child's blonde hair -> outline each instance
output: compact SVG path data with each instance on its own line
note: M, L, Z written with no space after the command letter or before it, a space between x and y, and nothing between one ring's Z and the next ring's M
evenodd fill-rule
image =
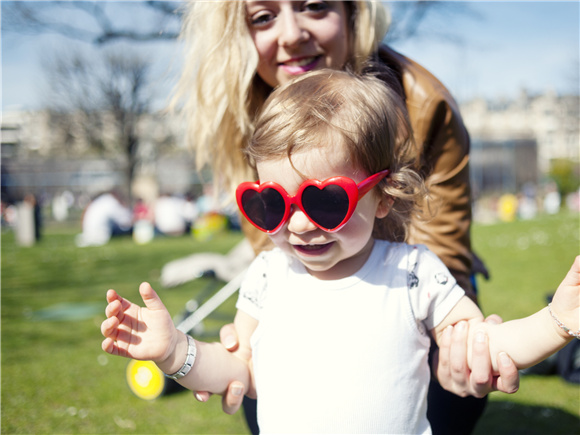
M381 225L375 225L375 237L396 241L404 240L411 215L425 199L426 192L422 179L413 168L415 162L412 157L413 137L405 105L396 88L389 86L389 71L373 74L356 74L348 71L318 70L304 75L287 84L276 89L265 103L262 111L256 120L255 132L244 152L247 156L249 165L253 167L260 161L287 157L292 161L292 155L319 146L342 146L354 165L370 176L385 169L390 169L390 175L377 186L381 193L394 199L393 207Z
M189 1L186 7L181 38L185 43L185 54L183 71L170 106L181 111L185 118L188 144L194 151L198 170L208 163L213 171L214 183L218 190L232 195L239 182L249 179L253 176L252 171L245 162L241 150L252 134L255 115L272 90L256 73L259 58L248 28L244 1ZM365 60L375 53L388 28L390 18L387 11L379 1L346 1L345 5L349 19L349 57L348 66L355 71L360 71Z

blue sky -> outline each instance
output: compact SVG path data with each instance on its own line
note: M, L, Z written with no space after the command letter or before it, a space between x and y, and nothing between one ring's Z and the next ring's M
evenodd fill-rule
M42 106L47 99L47 86L43 72L45 59L62 52L79 51L86 53L96 53L99 49L90 44L73 40L57 34L46 33L39 35L30 35L2 32L2 110L27 109ZM144 42L131 44L125 41L108 44L100 49L127 52L135 52L155 59L153 75L155 86L154 91L160 104L169 96L179 70L180 48L177 42L171 41ZM147 23L151 23L151 16L144 13L142 8L136 8L130 3L138 3L140 0L131 0L122 2L105 0L99 0L108 2L114 13L116 23L130 22L131 27L138 23L147 28ZM86 15L63 9L57 22L78 22L82 19L82 27L91 30L99 29L92 20L87 20ZM0 0L0 6L5 1Z
M512 2L474 1L454 3L467 7L477 15L464 14L432 13L423 24L419 36L408 41L393 43L396 49L422 64L439 78L460 101L480 95L487 98L509 98L515 96L524 87L534 94L552 89L560 93L579 93L580 9L578 1L525 1ZM42 105L46 87L43 80L41 58L44 54L61 49L71 41L55 35L29 36L7 36L2 34L2 109L33 108ZM154 54L159 60L155 73L158 78L157 94L161 97L169 93L179 62L178 46L174 43L157 43L139 46L141 51ZM432 35L445 33L459 39L459 43L444 41ZM85 50L92 49L87 44L73 44Z
M481 1L477 2L464 2L481 17L455 16L450 20L435 15L424 25L437 30L452 32L463 39L461 46L430 39L416 39L394 45L398 50L418 61L442 80L457 98L466 99L476 96L491 98L509 98L517 94L522 87L534 93L552 89L558 92L579 93L579 66L580 10L578 1L510 2Z

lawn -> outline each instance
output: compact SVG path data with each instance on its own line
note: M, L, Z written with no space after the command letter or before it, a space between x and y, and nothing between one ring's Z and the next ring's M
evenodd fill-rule
M188 237L155 239L151 244L138 246L129 238L114 240L104 247L79 249L74 246L74 230L48 228L41 242L32 248L17 247L10 231L2 233L2 325L2 433L44 433L48 434L79 433L118 434L135 433L248 433L241 412L231 417L222 413L219 398L214 398L207 404L200 404L185 390L150 402L138 398L130 392L125 382L126 360L106 355L100 348L101 337L99 326L104 317L105 291L112 287L136 301L138 284L146 279L158 290L170 311L178 315L189 298L204 291L210 281L203 279L170 289L162 288L159 282L160 269L166 263L198 251L225 252L242 238L239 233L221 234L206 242L200 242ZM481 302L485 313L497 313L508 319L528 314L545 306L545 296L553 291L579 251L579 215L562 214L529 221L474 227L474 246L491 270L492 278L489 282L480 281ZM512 396L493 394L485 416L477 428L477 434L501 433L552 434L580 433L580 388L566 383L556 376L527 376L522 378L520 391ZM207 323L208 330L215 329L234 313L235 295L220 310L222 315Z
M482 226L476 225L473 231L473 248L483 258L491 273L490 281L478 279L481 309L487 314L498 313L506 320L525 316L546 306L546 296L552 294L570 267L574 257L580 253L580 221L578 215L560 214L527 221ZM580 387L576 384L567 383L557 376L522 376L519 390L515 395L492 394L484 416L476 429L476 434L580 434Z

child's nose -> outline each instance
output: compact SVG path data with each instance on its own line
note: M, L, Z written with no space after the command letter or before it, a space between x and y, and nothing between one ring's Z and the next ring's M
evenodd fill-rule
M295 206L293 206L288 219L288 231L298 234L306 233L307 232L316 230L318 227L311 222L306 215L306 214L299 209Z

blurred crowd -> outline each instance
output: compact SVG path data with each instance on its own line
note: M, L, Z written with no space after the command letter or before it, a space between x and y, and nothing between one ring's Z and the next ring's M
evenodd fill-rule
M178 195L164 193L151 202L139 198L129 201L116 190L101 193L89 199L82 195L76 197L69 190L56 195L50 200L42 200L33 195L28 195L21 201L10 203L2 201L2 226L14 229L17 235L32 231L34 240L18 241L22 245L31 245L40 239L43 212L50 214L53 220L59 222L68 222L79 218L77 210L82 210L80 215L81 231L75 238L75 242L78 247L101 246L109 242L112 237L123 236L132 236L136 243L148 243L156 237L173 237L193 234L198 238L205 238L222 229L240 229L237 214L231 209L223 208L208 188L200 197L192 194Z
M104 192L90 198L85 195L76 196L67 190L49 199L27 193L21 201L9 203L2 200L1 209L2 228L13 228L20 245L32 245L41 239L43 215L49 215L53 221L66 222L79 218L78 210L82 211L80 217L82 231L75 238L76 245L80 247L105 245L113 236L132 236L136 243L142 244L147 243L157 237L169 237L192 235L199 239L204 239L225 228L239 230L239 218L235 207L224 208L211 192L211 186L207 186L202 195L164 193L151 202L138 197L130 202L115 190ZM474 222L485 223L531 219L542 214L555 214L563 210L580 213L580 189L562 198L555 183L549 183L541 187L530 184L524 186L520 192L484 196L474 203Z
M539 187L533 184L525 184L519 193L506 193L495 195L488 195L477 200L474 204L474 221L481 223L491 223L499 221L510 222L517 220L529 220L543 214L553 215L558 213L562 210L567 210L573 212L580 212L580 189L563 197L560 193L555 183L551 182Z

